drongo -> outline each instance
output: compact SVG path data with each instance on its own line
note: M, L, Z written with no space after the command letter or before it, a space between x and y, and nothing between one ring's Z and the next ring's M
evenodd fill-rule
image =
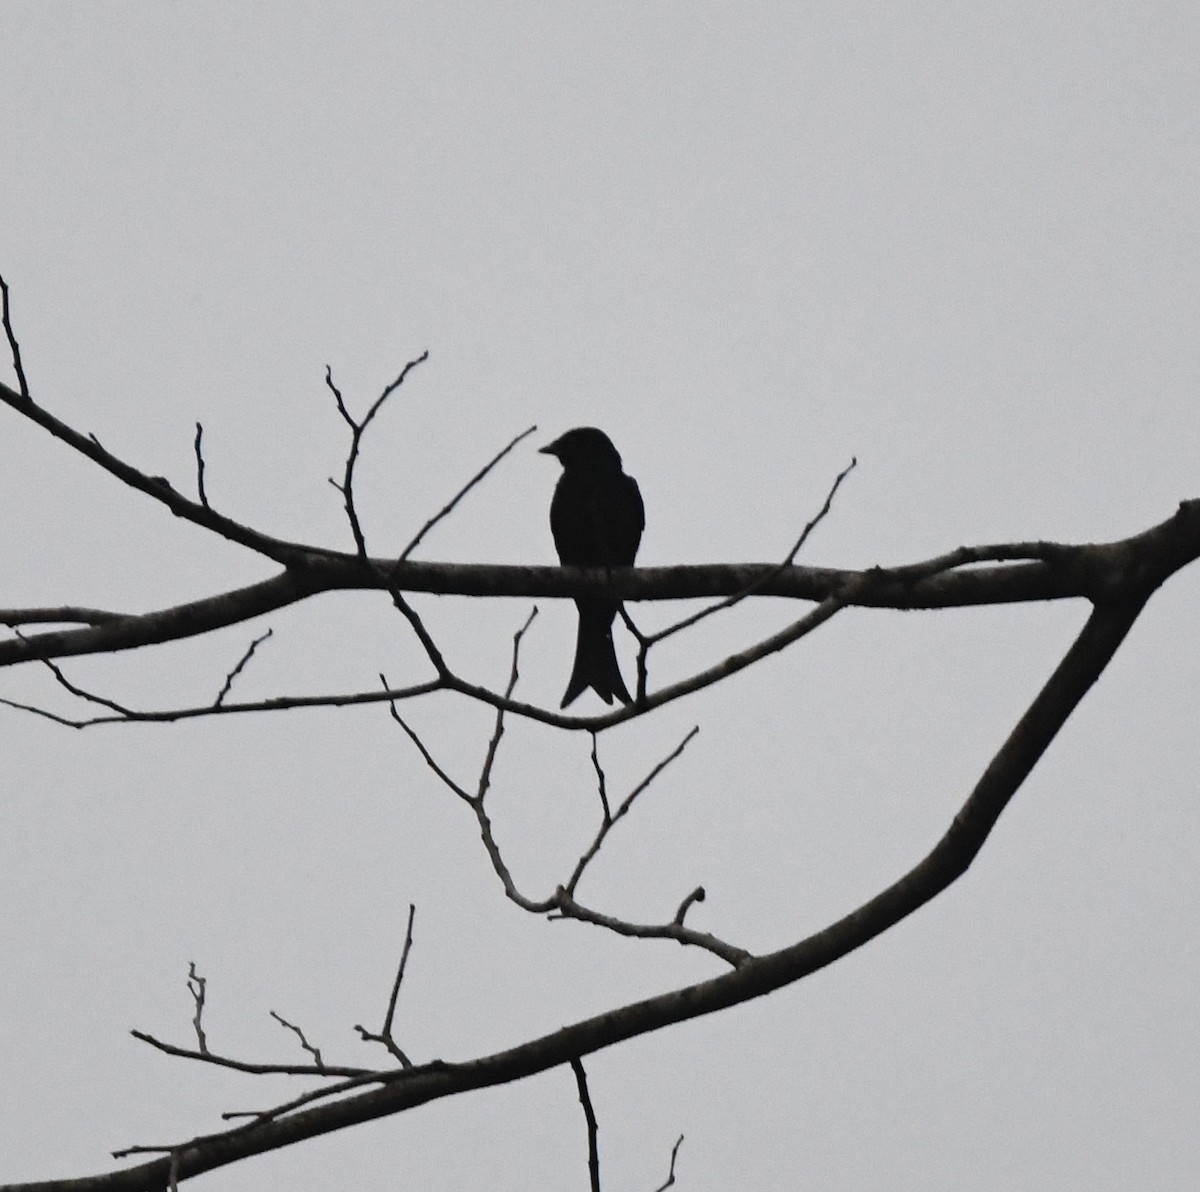
M615 568L633 565L644 525L644 506L636 481L623 471L621 457L608 437L595 427L573 428L540 451L557 457L563 467L550 507L550 526L560 562L566 566ZM612 639L612 626L620 601L589 598L576 600L579 622L574 667L560 707L566 707L590 686L605 703L611 703L614 696L626 705L632 701L620 674Z

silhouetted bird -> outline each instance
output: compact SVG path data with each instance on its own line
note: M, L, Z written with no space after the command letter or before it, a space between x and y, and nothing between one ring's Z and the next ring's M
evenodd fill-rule
M550 512L550 525L561 564L584 567L621 567L633 565L644 525L644 507L636 481L622 470L621 457L607 436L595 427L572 429L540 451L558 457L564 469L553 495ZM614 696L625 704L631 701L617 663L612 638L612 623L620 606L618 600L576 599L579 617L576 653L572 672L561 706L566 707L589 685L608 704Z

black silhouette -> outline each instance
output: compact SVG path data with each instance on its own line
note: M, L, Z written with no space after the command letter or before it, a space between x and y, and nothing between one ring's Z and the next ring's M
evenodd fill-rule
M551 503L550 524L559 559L562 565L605 568L633 566L644 524L644 507L636 481L622 470L621 457L607 436L597 428L583 427L570 430L540 451L557 457L564 467ZM560 707L565 707L589 686L608 704L615 697L626 705L632 701L621 675L612 642L612 626L620 601L577 599L579 623L574 667Z

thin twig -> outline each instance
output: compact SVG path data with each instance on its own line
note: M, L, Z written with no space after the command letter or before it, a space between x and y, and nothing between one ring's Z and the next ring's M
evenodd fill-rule
M598 734L594 731L590 734L591 738L590 760L597 779L597 790L601 802L603 815L603 826L611 825L612 817L607 794L606 776L599 759L598 750Z
M361 1025L356 1025L355 1029L363 1041L382 1043L403 1067L412 1067L412 1061L395 1041L393 1030L394 1018L399 994L413 940L413 928L415 916L415 904L410 904L405 940L388 1004L382 1029L378 1034L369 1031Z
M657 1192L665 1192L666 1189L674 1185L675 1181L675 1171L677 1155L684 1139L684 1135L681 1134L676 1141L671 1151L670 1166L667 1180L654 1191Z
M85 721L74 720L57 714L39 707L0 697L0 705L6 706L15 710L27 712L50 721L64 727L79 729L100 723L107 723L124 722L126 718L122 717L93 718Z
M318 1071L325 1073L326 1069L321 1054L320 1049L310 1044L301 1028L284 1018L272 1009L268 1011L270 1016L287 1029L296 1035L303 1050L313 1056L314 1064Z
M0 274L0 305L2 305L2 314L3 324L10 351L10 355L21 396L26 399L30 399L30 392L23 366L21 352L11 319L9 287L4 277Z
M504 729L505 707L498 707L493 734L489 742L480 772L475 801L477 806L482 808L483 801L490 786L492 772ZM535 605L524 623L514 634L509 678L504 693L504 701L510 700L519 679L519 656L522 640L539 612Z
M198 974L194 962L189 962L187 985L193 999L195 1013L192 1022L197 1039L199 1054L208 1055L208 1046L205 1032L202 1025L202 1018L206 997L206 979Z
M636 691L636 706L643 708L647 705L648 656L650 649L661 641L694 625L710 616L734 606L764 588L793 563L797 555L815 529L830 512L834 498L842 483L857 464L856 456L835 478L818 513L807 523L798 538L781 561L772 569L763 573L737 592L653 634L643 634L632 620L623 604L617 606L623 622L638 643Z
M133 1037L163 1053L174 1057L188 1059L253 1075L278 1075L346 1078L370 1074L374 1070L361 1067L323 1064L319 1067L309 1064L258 1063L221 1055L208 1049L206 1045L204 1050L180 1047L166 1042L141 1030L133 1029L129 1032Z
M560 886L554 898L555 906L550 918L557 919L575 920L601 927L628 938L673 940L683 946L698 947L715 955L736 970L755 958L747 949L729 943L710 933L696 931L674 921L664 924L638 924L596 911L580 904Z
M395 606L409 622L440 679L445 680L450 679L450 671L440 650L425 627L420 617L405 598L401 591L393 585L389 589L389 593Z
M197 420L194 441L194 453L196 461L196 477L198 497L200 504L207 509L211 508L205 491L205 462L202 449L203 428L201 423Z
M416 746L426 764L446 787L471 807L475 815L481 838L494 870L502 884L506 897L527 911L539 914L547 913L557 906L556 896L541 900L530 899L518 889L497 842L485 805L493 768L504 731L504 715L512 705L510 698L519 678L519 656L521 643L538 612L536 605L522 626L514 633L510 671L504 696L496 699L496 720L480 769L474 794L455 781L437 761L418 735L401 716L393 703L390 714ZM457 690L461 682L447 671L444 685ZM380 675L381 681L386 687L386 676Z
M222 706L225 698L229 693L235 680L250 661L258 647L273 635L273 630L268 628L265 633L252 641L240 660L227 675L222 687L211 706L216 709Z
M417 748L426 764L446 787L459 797L469 804L474 803L474 796L452 779L449 775L439 764L424 744L420 737L400 715L392 700L390 710L392 718L402 729Z
M760 576L744 588L721 601L644 638L630 625L631 629L643 644L643 652L648 651L650 647L716 613L736 605L764 587L792 564L814 530L830 512L834 498L842 483L857 464L856 456L837 476L828 491L821 509L805 526L799 537L776 567Z
M327 363L325 378L326 385L333 395L337 409L352 431L357 430L357 423L349 413L340 390L333 380L331 368Z
M351 430L351 443L348 451L341 484L330 479L330 483L341 493L358 555L364 561L367 557L367 547L355 504L354 489L354 476L363 437L369 426L388 398L401 386L411 370L429 358L427 349L417 357L407 362L398 376L384 388L360 421L350 414L340 391L333 381L331 369L327 364L326 373L326 384L334 396L337 409Z
M114 1158L124 1158L137 1154L167 1154L174 1150L191 1149L218 1140L226 1140L248 1132L256 1127L278 1119L316 1101L337 1097L366 1085L386 1084L410 1074L415 1075L447 1067L441 1060L406 1070L361 1071L337 1083L307 1092L279 1105L263 1111L231 1111L220 1114L225 1121L243 1118L250 1120L227 1131L195 1137L185 1144L156 1145L152 1144L136 1144L111 1152Z
M215 705L211 703L199 706L151 711L126 710L119 714L78 719L68 718L39 707L0 697L0 704L43 717L66 727L79 729L102 725L137 723L168 723L217 715L234 715L316 708L335 708L413 699L444 689L444 685L437 679L405 688L376 691L313 696L281 696L263 700ZM523 705L517 705L513 710L519 713Z
M588 1087L586 1072L580 1058L575 1057L569 1062L575 1077L579 1097L583 1110L587 1129L589 1185L592 1192L601 1192L598 1149L598 1125Z
M704 887L700 886L695 889L685 897L678 908L672 920L673 925L682 926L688 910L696 903L705 901L706 893Z
M131 715L130 709L107 698L87 691L68 680L61 668L49 658L43 657L38 659L52 673L59 684L71 694L88 702L102 706L124 717ZM36 640L28 638L20 629L14 627L13 632L17 638L27 643Z
M455 496L439 511L427 521L400 554L396 564L404 562L432 528L451 513L466 495L487 476L492 469L523 440L538 429L535 424L517 435L459 490Z
M639 795L644 792L665 769L680 756L699 731L699 726L694 726L669 755L656 764L622 801L615 812L610 814L608 801L605 793L603 772L600 767L593 733L592 761L597 773L604 813L601 823L591 844L579 859L571 876L564 888L567 895L573 896L578 883L587 867L599 851L612 828L626 815Z

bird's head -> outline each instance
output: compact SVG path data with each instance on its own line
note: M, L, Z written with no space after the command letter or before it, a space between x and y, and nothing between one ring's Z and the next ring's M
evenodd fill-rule
M566 432L552 443L540 449L541 453L549 454L558 458L565 469L580 468L615 467L619 470L621 466L621 457L606 434L595 427L579 427Z

